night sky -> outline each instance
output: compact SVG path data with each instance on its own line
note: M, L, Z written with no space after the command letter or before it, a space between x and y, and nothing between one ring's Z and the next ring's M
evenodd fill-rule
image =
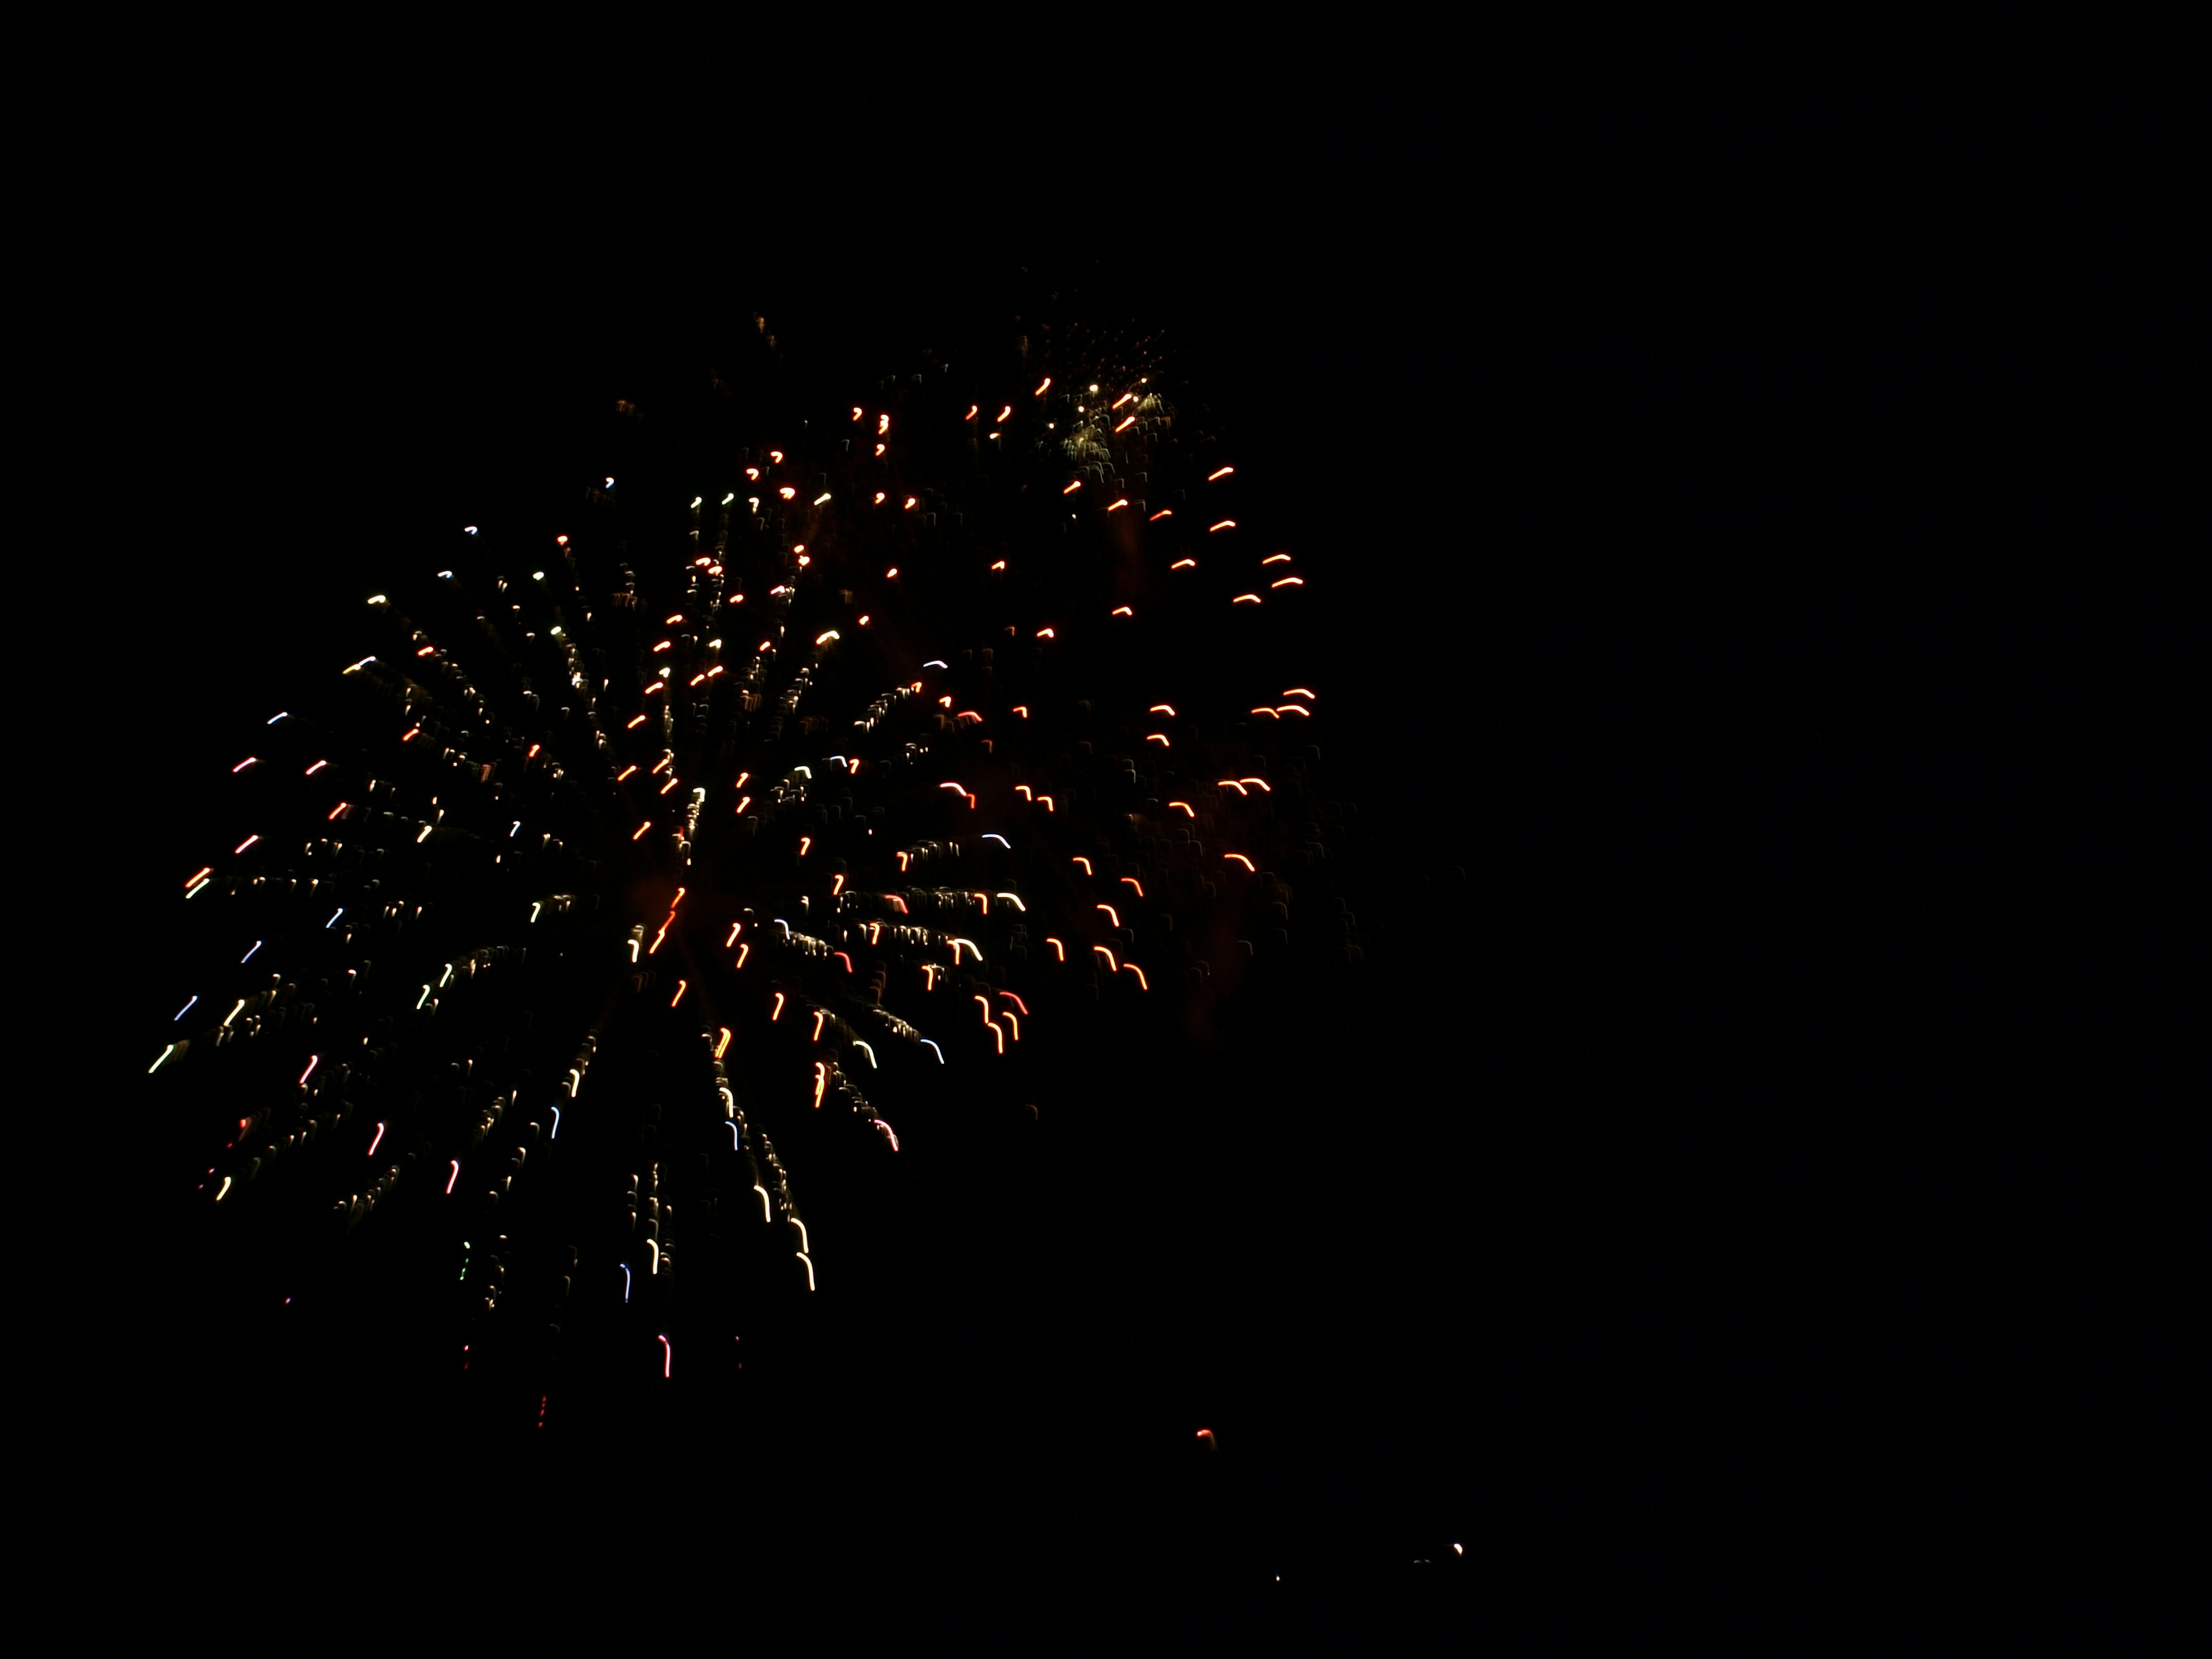
M1911 140L1762 146L1717 114L1663 122L1642 108L1322 126L1267 144L1227 121L1191 137L1152 192L1030 157L978 176L918 157L910 216L878 214L866 173L798 149L749 157L719 195L689 166L436 170L347 152L310 206L223 139L190 152L236 168L237 189L181 205L162 159L135 173L172 258L159 283L118 275L93 412L129 512L86 501L46 574L90 615L118 611L133 676L98 714L102 997L70 1087L92 1125L55 1138L100 1219L82 1406L103 1549L158 1552L198 1579L180 1621L354 1581L410 1610L462 1583L543 1618L588 1601L647 1634L658 1612L738 1637L749 1619L1042 1605L1025 1641L1079 1626L1139 1646L1192 1607L1236 1632L1327 1605L1472 1634L1663 1619L1753 1631L1774 1587L1832 1576L1880 1602L2010 1517L2061 1510L2057 1421L2088 1407L2051 1329L2086 1321L2122 1374L2159 1372L2126 1287L2168 1235L2156 1203L2107 1229L2105 1160L2145 1157L2168 1103L2157 952L2172 928L2137 860L2110 857L2108 806L2156 838L2177 814L2160 434L2133 399L2096 424L2074 390L2102 376L2166 387L2130 325L2067 334L2074 293L2009 232L2022 196L2046 191L2154 265L2139 217L2051 147L1966 146L1930 169ZM1260 986L1214 1045L1136 1045L1074 1127L977 1166L1005 1259L988 1266L925 1231L877 1280L823 1297L750 1402L697 1400L552 1449L405 1367L405 1309L346 1342L290 1346L203 1321L221 1297L187 1276L192 1169L154 1160L142 1074L174 1004L179 873L204 860L240 734L353 656L362 599L455 524L527 513L588 456L608 403L682 396L761 313L793 355L872 378L923 349L1011 337L1044 310L1159 330L1255 495L1298 503L1301 547L1334 597L1314 670L1336 696L1332 776L1360 811L1351 859L1367 960L1324 986Z

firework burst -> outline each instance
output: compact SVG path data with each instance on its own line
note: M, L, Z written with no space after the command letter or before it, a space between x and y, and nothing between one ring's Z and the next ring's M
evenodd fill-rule
M329 678L246 734L225 788L238 833L177 870L202 964L145 1069L205 1152L191 1176L230 1267L273 1306L325 1296L372 1256L426 1297L452 1368L507 1376L544 1421L574 1350L655 1380L732 1374L751 1311L826 1295L862 1273L830 1194L878 1192L917 1155L1025 1133L1136 1046L1209 1032L1217 1001L1271 960L1316 968L1358 959L1357 928L1330 875L1340 818L1319 793L1328 660L1305 551L1270 536L1227 451L1188 429L1148 343L1062 343L831 390L715 386L704 415L619 406L598 470L550 510L556 521L449 526L447 547L372 596Z

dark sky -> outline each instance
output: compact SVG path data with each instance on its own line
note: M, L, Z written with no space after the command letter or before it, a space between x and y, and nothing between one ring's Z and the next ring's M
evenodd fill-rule
M100 826L124 915L166 902L207 770L288 682L326 670L347 613L414 537L532 480L594 398L691 363L757 309L798 349L892 351L1021 308L1036 284L1166 328L1228 431L1280 489L1310 481L1312 530L1348 592L1339 680L1362 717L1344 769L1370 817L1379 921L1370 1033L1334 1035L1322 1070L1346 1104L1334 1142L1239 1161L1226 1131L1191 1178L1197 1270L1180 1282L1160 1242L1094 1241L1152 1297L1205 1284L1224 1302L1138 1339L1127 1419L1180 1437L1182 1414L1247 1413L1274 1468L1250 1476L1231 1540L1166 1520L1193 1499L1168 1465L1121 1527L1176 1536L1176 1571L1249 1571L1269 1549L1316 1573L1370 1571L1465 1540L1488 1589L1678 1576L1720 1601L1731 1575L1787 1577L1835 1548L1910 1556L1995 1505L1981 1452L2059 1407L2033 1361L2039 1329L2100 1310L2139 1249L2072 1232L2090 1198L2033 1172L2110 1152L2155 1094L2158 990L2117 1000L2100 974L2137 974L2171 926L2086 796L2159 831L2174 815L2162 488L2173 438L2149 411L2173 386L2144 324L2053 246L2086 237L2155 288L2166 234L2155 190L2108 193L2099 156L1996 132L1947 143L1887 112L1778 124L1775 108L1529 97L1466 112L1425 81L1387 122L1346 109L1304 121L1255 95L1193 130L1165 94L1011 149L928 138L925 112L836 143L637 136L522 156L469 129L393 159L368 123L299 174L216 121L127 165L143 229L102 264L93 410L131 521L82 525L77 540L131 550L130 647L149 671L112 720L152 811ZM111 1418L162 1376L124 1331ZM1838 1505L1870 1505L1889 1541L1836 1543ZM1135 1431L1086 1421L1054 1430L1101 1457ZM2043 1094L2100 1087L2114 1104L2100 1126ZM123 998L126 1062L161 985ZM129 1466L155 1485L200 1463L153 1449ZM348 1467L336 1431L299 1455ZM1466 885L1387 879L1458 866Z

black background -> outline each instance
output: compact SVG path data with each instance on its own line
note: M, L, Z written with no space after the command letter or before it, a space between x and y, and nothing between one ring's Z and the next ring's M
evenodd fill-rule
M428 124L378 98L328 129L202 109L112 157L131 224L94 259L68 417L93 436L94 471L47 565L63 599L123 641L94 780L102 1024L82 1062L106 1119L129 1122L177 859L235 732L344 651L350 615L410 538L522 487L599 401L692 368L757 310L798 350L902 351L943 323L1017 314L1038 283L1168 330L1187 373L1273 488L1302 488L1345 602L1346 786L1365 807L1381 933L1361 1013L1320 1031L1259 1021L1255 1095L1326 1085L1339 1128L1327 1144L1269 1143L1231 1094L1196 1116L1181 1188L1190 1233L1055 1231L1066 1300L1039 1328L961 1291L951 1339L905 1354L908 1434L975 1449L900 1457L822 1414L817 1504L803 1537L730 1519L716 1449L641 1441L640 1468L561 1464L508 1445L377 1445L163 1325L160 1243L131 1230L161 1178L103 1147L119 1211L81 1381L94 1544L194 1564L217 1602L366 1572L545 1607L677 1606L720 1620L780 1582L807 1607L1006 1605L1042 1587L1055 1621L1165 1619L1203 1591L1231 1629L1272 1618L1273 1577L1385 1614L1553 1632L1668 1613L1746 1632L1834 1601L1901 1617L1968 1577L2003 1598L2089 1484L2124 1478L2144 1452L2114 1421L2171 1384L2154 1269L2179 1229L2150 1173L2171 1144L2173 911L2155 857L2180 816L2172 348L2160 330L2174 234L2154 125L2118 143L2034 102L1978 118L1923 92L1875 98L1795 70L1737 93L1595 96L1576 66L1640 51L1628 40L1541 56L1518 91L1496 61L1385 88L1371 56L1288 82L1086 89L1079 121L942 106L668 127L595 115L564 88L516 115L445 97ZM228 1486L222 1471L283 1425L292 1485ZM1221 1427L1220 1468L1182 1458L1195 1422ZM637 1560L629 1588L581 1584L586 1565Z

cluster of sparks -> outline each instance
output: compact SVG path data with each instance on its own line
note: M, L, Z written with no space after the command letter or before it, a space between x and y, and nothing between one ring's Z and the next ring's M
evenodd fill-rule
M316 708L276 714L238 763L240 837L180 883L228 964L189 988L149 1071L158 1089L195 1077L210 1141L200 1190L222 1224L291 1178L290 1227L318 1215L346 1235L399 1204L452 1234L465 1317L459 1364L482 1354L518 1294L559 1322L584 1299L644 1309L659 1375L673 1379L690 1342L728 1346L745 1312L736 1293L675 1306L669 1286L740 1249L754 1265L744 1295L817 1292L830 1282L769 1127L815 1158L898 1157L909 1102L908 1143L947 1113L1004 1107L1032 1122L1050 1073L1024 1055L1073 1030L1186 1013L1289 936L1291 889L1279 870L1320 871L1329 817L1310 778L1325 693L1304 679L1189 672L1190 651L1312 597L1294 553L1247 539L1234 465L1176 441L1177 414L1146 374L1091 370L957 397L946 371L893 381L733 455L722 488L694 493L644 574L625 561L643 535L613 477L593 477L568 526L513 568L427 573L410 597L370 597L364 638ZM653 1063L609 1066L626 1043ZM1340 901L1337 946L1358 953Z

